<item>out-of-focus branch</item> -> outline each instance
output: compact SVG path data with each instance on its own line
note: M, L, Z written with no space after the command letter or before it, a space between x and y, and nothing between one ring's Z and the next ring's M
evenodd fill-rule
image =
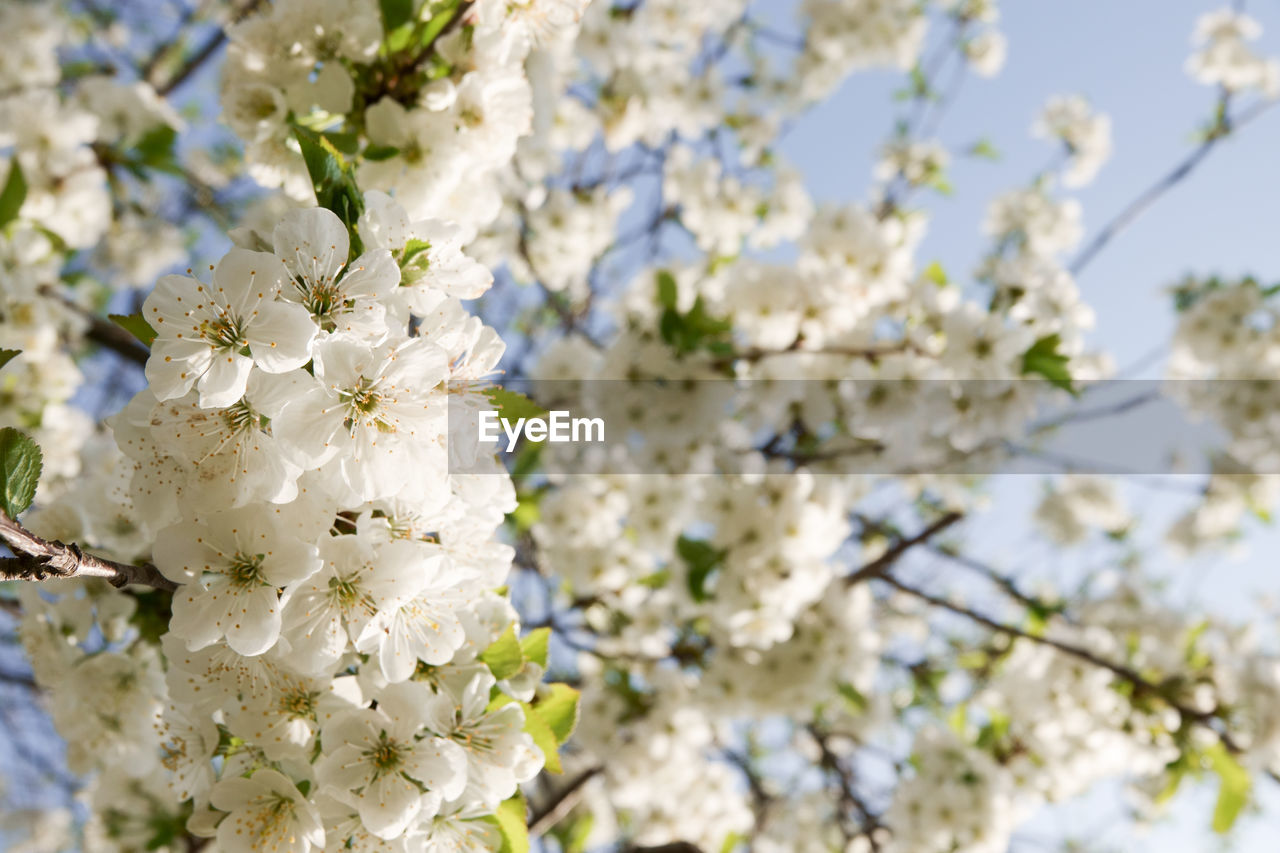
M529 833L531 837L538 837L544 834L567 816L580 799L588 782L603 772L603 767L595 766L581 773L531 815L529 822Z
M860 836L866 837L871 853L879 853L881 847L878 832L884 828L878 818L872 811L858 792L853 776L830 747L825 736L816 726L809 726L808 731L819 747L821 767L836 776L840 790L841 816L840 824L848 842ZM849 825L846 820L852 813L856 813L859 826Z
M1133 223L1166 194L1185 180L1225 139L1263 114L1276 104L1276 100L1262 101L1235 119L1229 119L1226 114L1230 96L1224 94L1219 102L1219 125L1209 132L1204 141L1168 173L1140 195L1107 224L1067 267L1071 273L1078 276L1115 237Z
M86 338L140 366L145 366L150 353L136 339L122 328L90 311L50 286L40 288L40 294L56 300L87 322Z
M162 575L155 567L150 565L138 566L109 560L83 552L75 543L68 545L55 540L46 540L32 533L0 511L0 537L16 556L0 560L0 576L7 580L21 580L40 581L49 578L93 577L105 579L117 587L136 584L171 591L179 586Z
M247 0L234 6L234 10L229 20L221 26L201 44L189 58L170 76L162 81L157 78L155 65L148 80L162 97L169 95L194 75L209 59L215 55L228 38L227 28L246 17L263 4L264 0Z
M906 594L938 608L963 617L975 623L1009 637L1023 639L1052 648L1064 654L1110 672L1131 685L1136 693L1158 698L1179 714L1184 722L1198 725L1215 733L1230 752L1237 754L1243 751L1227 730L1213 724L1224 724L1218 708L1205 711L1190 707L1173 696L1168 686L1153 682L1129 666L1112 661L1085 648L1041 634L1037 634L999 621L970 609L962 604L931 594L901 581L889 574L883 574L878 579Z
M964 517L962 513L953 511L945 514L917 534L908 538L900 539L889 547L883 554L866 564L847 577L845 582L849 586L875 578L884 578L892 567L906 552L919 545L928 541L957 523Z

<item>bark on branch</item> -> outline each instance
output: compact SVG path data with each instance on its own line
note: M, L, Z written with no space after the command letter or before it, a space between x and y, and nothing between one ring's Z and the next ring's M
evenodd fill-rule
M529 821L529 835L535 838L544 834L566 817L582 796L586 783L603 771L602 767L597 766L588 769L577 776L532 815Z
M900 539L886 550L882 555L863 566L846 578L846 584L850 586L870 579L883 577L906 552L919 545L928 541L963 519L963 513L953 511L945 514L916 535L909 538Z
M1223 709L1217 706L1209 710L1200 710L1185 703L1176 696L1174 686L1167 682L1154 682L1131 667L1108 659L1083 647L1045 635L1034 633L999 621L970 609L961 604L929 593L907 584L886 573L878 578L895 589L933 606L963 617L977 624L1008 637L1022 639L1052 648L1068 656L1105 670L1131 685L1135 692L1157 698L1176 712L1184 722L1203 727L1215 733L1228 751L1239 755L1243 750L1227 728L1227 723L1223 718Z
M178 585L163 576L153 565L138 566L109 560L86 553L75 544L67 544L54 540L46 540L30 532L0 511L0 537L13 553L13 557L0 560L0 574L4 579L38 581L50 578L92 577L105 579L118 589L132 583L169 591L176 590Z

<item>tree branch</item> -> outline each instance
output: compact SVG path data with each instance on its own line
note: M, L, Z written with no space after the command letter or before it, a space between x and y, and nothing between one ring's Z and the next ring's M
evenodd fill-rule
M88 339L105 348L140 366L145 366L149 356L149 351L129 333L109 320L101 317L72 300L51 286L40 287L40 294L55 300L80 317L89 325L85 335Z
M55 540L46 540L30 532L0 511L0 536L16 556L0 560L0 573L5 579L39 581L49 578L93 577L105 579L118 589L132 583L169 591L177 590L178 585L163 576L153 565L138 566L112 561L85 553L75 543L68 545Z
M1012 625L1005 624L961 605L911 586L886 573L877 578L900 591L936 607L961 616L980 625L1009 637L1023 639L1052 648L1064 654L1108 671L1131 685L1137 693L1157 697L1178 713L1184 722L1199 725L1215 733L1230 752L1238 754L1243 751L1226 730L1212 725L1215 721L1224 725L1219 708L1203 711L1188 706L1174 697L1166 685L1153 682L1129 666L1112 661L1083 647L1047 636L1032 633Z
M843 811L840 822L848 843L860 836L866 837L871 853L880 853L881 847L878 831L884 828L877 817L858 793L852 775L831 749L824 734L816 726L810 725L808 731L818 745L820 753L820 763L823 768L837 777L840 789L840 800ZM857 828L845 825L845 820L852 812L856 812L859 823Z
M264 0L249 0L235 8L229 20L207 39L177 71L161 84L153 79L149 80L161 97L167 96L183 84L201 68L222 46L227 39L227 27L241 20L253 12L258 7L263 4Z
M1278 101L1272 100L1263 101L1233 121L1224 117L1229 96L1225 95L1219 101L1221 126L1214 129L1205 140L1180 163L1132 202L1104 227L1067 268L1073 276L1078 276L1119 233L1132 224L1162 197L1188 177L1202 161L1206 159L1219 144L1237 130L1256 119Z
M561 790L553 795L552 799L532 814L529 821L529 833L532 838L540 837L563 819L579 801L588 782L603 772L603 767L597 766L589 769L580 774Z
M850 586L874 578L884 578L896 561L912 548L925 542L959 522L963 517L963 513L952 511L945 514L916 535L905 539L900 539L877 558L863 566L845 579L846 585Z

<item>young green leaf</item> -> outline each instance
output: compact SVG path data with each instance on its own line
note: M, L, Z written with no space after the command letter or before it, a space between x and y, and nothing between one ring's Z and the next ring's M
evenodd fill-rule
M1076 393L1068 367L1069 358L1057 351L1062 341L1057 333L1038 339L1023 356L1022 375L1040 375L1053 385L1074 394Z
M579 691L562 682L549 685L549 692L539 697L532 707L532 711L544 721L552 732L558 745L563 745L573 733L579 719Z
M11 519L15 519L30 506L35 496L37 486L42 469L42 453L37 443L11 426L0 430L0 509Z
M149 348L157 336L157 333L144 318L140 312L129 315L111 314L107 318L127 331Z
M160 124L146 131L133 147L131 160L138 168L135 172L141 171L145 173L145 168L171 173L181 173L175 154L177 131L167 124Z
M520 646L525 659L545 668L547 666L549 638L551 632L549 627L541 627L529 632L520 641Z
M934 261L923 271L922 276L925 280L929 281L940 287L945 287L948 283L948 277L945 270L939 261Z
M0 192L0 228L6 225L11 221L16 219L25 200L27 193L27 184L19 163L16 157L10 159L10 168L3 188Z
M677 541L677 552L687 566L687 584L690 594L696 602L703 602L711 596L705 587L712 573L717 570L724 556L724 552L715 548L705 541L692 539L681 535Z
M431 7L431 16L423 30L420 42L423 47L431 46L458 13L461 0L442 0L442 2L433 3Z
M548 412L521 393L498 387L493 387L485 390L485 394L498 412L500 417L513 422L521 418L545 418Z
M361 249L354 225L363 209L363 198L355 182L353 169L331 139L310 129L295 125L294 133L302 152L307 169L312 181L318 205L336 213L352 235L352 254L358 254Z
M678 294L677 284L673 275L668 270L660 270L656 275L657 297L659 306L668 309L675 310L677 306Z
M413 14L414 0L380 0L381 9L385 32L389 33L410 20Z
M559 745L555 733L548 723L537 711L534 707L526 703L521 703L525 716L524 730L532 739L544 756L545 768L548 772L556 774L562 773L563 769L558 750Z
M368 145L362 153L363 159L367 161L376 162L387 160L398 155L401 151L397 147L385 145Z
M0 368L2 368L12 360L21 354L21 351L9 349L0 349Z
M504 680L516 674L522 669L524 662L524 657L520 643L515 634L513 626L508 626L505 632L493 643L479 655L479 659L488 666L497 680Z
M1249 799L1252 783L1250 775L1228 751L1224 745L1218 743L1206 752L1211 768L1221 781L1213 816L1213 830L1218 833L1226 833L1231 829Z
M502 838L502 845L498 853L529 853L530 847L527 822L527 808L523 794L518 790L515 795L502 803L493 816L485 819L499 827Z

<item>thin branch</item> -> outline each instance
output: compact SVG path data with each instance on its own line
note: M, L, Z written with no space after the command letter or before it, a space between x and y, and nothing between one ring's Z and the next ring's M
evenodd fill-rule
M89 325L85 335L88 339L105 348L140 366L145 366L150 352L144 347L129 333L109 320L101 317L48 285L39 289L41 294L57 301L85 321Z
M1108 671L1131 685L1137 693L1157 697L1178 713L1183 721L1201 726L1215 733L1230 752L1238 754L1243 751L1226 730L1213 726L1214 721L1225 725L1219 708L1203 711L1190 707L1173 697L1167 685L1154 683L1129 666L1112 661L1083 647L1047 636L1033 633L999 621L972 610L960 604L913 587L885 573L878 578L896 589L933 606L963 617L975 623L1009 637L1023 639L1052 648L1064 654Z
M157 93L162 97L169 95L194 75L223 45L228 37L227 28L245 18L263 4L264 0L249 0L235 9L229 21L208 37L205 41L177 71L162 83L157 84L152 80Z
M170 591L176 590L179 586L162 575L153 565L138 566L109 560L83 552L75 543L68 545L55 540L46 540L30 532L0 511L0 537L16 555L0 563L0 571L5 579L39 581L49 578L94 577L105 579L118 589L132 583Z
M820 764L826 770L835 774L839 782L842 811L841 816L842 830L846 836L846 840L850 842L859 836L867 838L871 853L880 853L881 847L877 831L883 828L877 816L873 813L857 791L855 781L847 768L840 762L839 758L831 749L824 734L812 725L807 728L820 749ZM843 826L845 817L852 812L856 812L860 826L856 828Z
M845 583L849 586L875 578L884 578L899 558L912 548L925 542L959 522L963 517L963 513L953 511L945 514L916 535L909 538L899 540L878 557L860 568L846 578Z
M603 767L597 766L589 769L580 774L561 790L553 795L552 799L532 814L529 821L529 835L535 838L541 836L566 817L580 799L584 792L585 785L603 771Z
M1068 621L1073 621L1062 609L1060 605L1044 601L1034 596L1023 592L1013 578L1002 573L988 564L946 546L927 543L927 549L985 578L1002 590L1008 596L1029 609L1043 613L1054 613Z
M1132 202L1107 224L1079 254L1068 268L1073 276L1078 276L1117 235L1131 225L1168 192L1185 180L1213 151L1224 140L1228 138L1235 132L1260 116L1278 102L1266 99L1234 120L1222 119L1223 126L1214 130L1191 154ZM1227 95L1220 102L1220 113L1225 116Z

